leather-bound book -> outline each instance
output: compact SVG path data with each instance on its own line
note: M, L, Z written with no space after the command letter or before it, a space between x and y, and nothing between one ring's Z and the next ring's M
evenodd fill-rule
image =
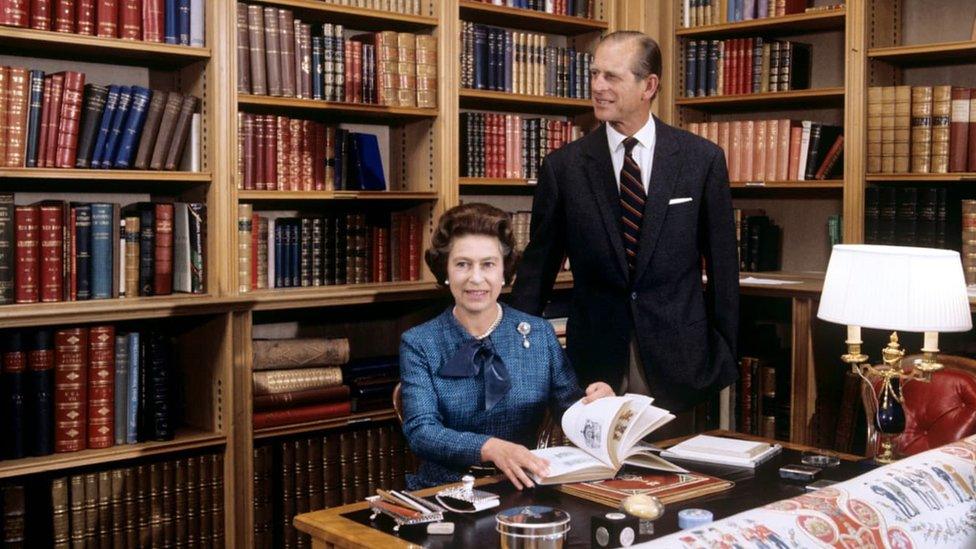
M5 120L0 121L0 125L6 126L5 139L6 155L5 159L1 157L7 167L24 167L27 138L27 123L29 92L29 74L27 68L15 67L4 68L6 75L6 97L1 96L6 102L4 112L0 111Z
M29 27L36 30L51 30L52 19L51 18L51 4L52 0L30 0L29 19Z
M26 514L24 485L19 484L14 484L3 487L3 521L2 526L4 547L16 548L25 546L25 524Z
M0 395L3 421L0 425L0 433L5 441L2 454L5 459L18 459L27 455L27 446L26 442L28 425L27 418L29 412L26 405L26 378L27 352L23 335L20 331L11 331L4 334L0 343L0 350L2 350L2 374L0 374Z
M364 431L365 439L365 449L366 483L366 494L375 494L376 490L379 486L379 429L375 428L371 428Z
M349 361L349 343L347 338L294 338L296 339L258 340L253 341L254 362L253 370L262 370L298 368L309 366L340 365Z
M75 33L76 29L76 4L75 0L53 0L55 9L54 18L54 31L65 33Z
M921 247L931 248L937 246L936 240L937 220L938 189L929 187L918 188L916 220L916 237L914 245Z
M163 166L164 170L175 170L180 163L187 142L191 127L192 118L200 99L192 95L184 96L181 106L173 131L173 136L168 149Z
M254 429L258 429L309 422L324 419L348 416L351 412L351 402L346 401L300 406L279 410L272 410L255 412L253 416L253 423Z
M30 70L29 75L29 94L28 101L24 166L29 167L37 167L40 137L42 132L43 94L45 82L43 70Z
M173 475L173 484L171 488L173 493L173 517L175 541L176 545L180 547L188 546L189 542L188 523L188 488L187 484L188 478L188 466L186 457L172 461Z
M206 457L211 469L211 479L212 507L211 540L212 547L223 547L225 542L225 523L224 482L224 462L223 455L219 453L213 453Z
M122 526L123 530L122 536L125 541L123 546L133 547L137 546L138 540L138 512L137 495L138 491L137 472L137 466L130 466L122 469L122 502L123 512L122 514L123 522Z
M251 86L249 92L256 95L268 95L267 77L264 11L261 5L247 5L247 22L250 66Z
M300 229L299 247L300 265L299 269L300 275L300 286L309 288L312 284L312 248L313 244L312 233L312 219L308 217L303 217L299 220L300 224Z
M337 367L318 367L287 370L261 371L256 372L252 375L255 395L281 393L340 385L342 384L342 369Z
M389 426L381 426L377 428L378 436L378 444L375 458L377 462L378 473L377 482L378 487L385 490L392 489L391 461L390 458L391 432Z
M267 94L273 96L282 96L282 65L280 40L281 36L278 17L278 9L271 7L263 7L263 42L265 58L264 57L267 77Z
M238 251L237 249L238 260L237 264L238 286L238 292L247 292L252 290L251 279L251 245L253 228L252 223L253 212L251 204L242 203L237 206Z
M252 451L253 461L252 491L254 515L252 532L255 547L271 547L273 538L272 521L272 481L271 477L272 447L265 444L265 446L255 446Z
M161 120L160 119L158 134L152 149L152 154L150 158L149 167L154 170L162 170L171 144L174 138L174 133L184 99L180 93L176 92L168 92Z
M40 167L56 167L56 156L58 139L59 121L61 114L61 104L63 96L65 73L62 72L51 75L52 83L50 97L50 107L47 114L47 121L44 157L44 165L37 164Z
M27 365L25 394L30 396L25 417L27 421L25 425L27 452L33 456L49 455L54 452L53 436L55 412L54 400L55 384L55 354L52 333L49 329L35 329L25 341Z
M115 85L109 85L104 108L100 116L98 127L92 152L90 157L89 164L90 168L103 168L102 160L105 155L105 148L110 134L112 121L114 117L122 90L122 87Z
M126 508L124 497L124 469L114 469L110 471L110 483L109 510L111 521L111 527L109 541L109 547L125 547Z
M174 492L175 478L174 463L171 461L165 461L161 463L162 476L161 489L162 517L163 546L172 547L176 545L175 501Z
M162 497L163 495L163 486L162 463L151 463L149 466L149 500L150 516L149 520L150 542L153 547L164 547L164 534L163 527L164 513Z
M119 27L118 23L119 13L119 0L97 0L96 14L97 24L96 35L102 37L115 38L119 36Z
M914 126L913 103L913 86L894 86L893 91L894 97L893 102L894 106L893 127L893 145L894 163L893 168L895 173L907 173L911 170Z
M151 489L151 477L148 465L143 464L135 467L134 482L135 480L135 523L137 543L129 546L144 547L150 547L152 539L150 527L151 513L150 495Z
M132 166L140 138L146 119L148 109L153 91L139 86L133 86L131 100L128 113L122 126L117 148L113 157L112 167L126 169Z
M71 547L86 547L84 523L85 525L85 484L84 475L78 475L74 475L69 478L69 524L74 526L69 527Z
M82 34L88 36L95 36L95 0L75 0L75 33Z
M200 466L199 461L194 457L189 457L187 461L187 517L188 545L192 547L197 545L201 539L200 532L200 500L201 496L200 475Z
M130 351L128 334L119 333L115 336L114 355L114 393L113 412L114 416L113 427L114 441L116 445L126 444L126 431L127 425L126 412L128 400L129 375L129 355Z
M951 112L952 108L952 86L933 86L932 115L932 138L931 161L931 173L947 173L949 168Z
M38 206L17 205L14 210L14 233L15 243L14 248L15 302L20 303L33 303L39 301L40 257L40 210Z
M279 55L280 79L277 87L282 95L286 97L303 97L297 93L296 78L296 46L295 19L292 11L286 9L270 10L265 7L265 21L267 26L269 16L276 16L275 27L277 31ZM274 71L271 59L271 35L266 35L266 42L269 72L268 72L271 95L275 95L276 86L273 81ZM266 28L266 32L270 30Z
M116 0L119 4L118 12L119 38L126 40L143 40L143 26L145 22L143 8L145 8L145 13L150 15L150 5L154 0L147 1L144 7L142 0ZM146 38L147 43L155 40L150 40Z
M172 415L172 387L173 383L172 374L171 351L169 343L165 335L157 331L150 331L147 335L146 350L147 394L150 413L148 439L159 441L172 440L175 434L175 428Z
M57 330L54 337L55 361L55 376L54 411L55 430L54 447L55 452L70 452L84 449L87 441L87 410L89 333L86 327Z
M39 274L40 290L39 299L43 302L54 302L61 301L63 296L64 248L64 213L67 207L66 203L55 201L43 201L36 204L40 213L40 263Z
M337 506L342 504L342 493L341 486L342 472L340 462L340 435L334 433L323 437L323 468L324 486L323 497L325 508Z
M122 86L119 90L119 96L117 104L111 120L101 157L99 167L103 169L111 168L119 147L124 128L124 124L130 109L133 95L131 86Z
M111 471L103 470L97 473L98 496L96 502L96 531L95 538L97 542L95 547L102 547L106 548L111 547L112 535L112 526L113 518L111 506L112 490L112 476Z
M85 74L75 71L65 71L63 94L57 132L57 140L55 158L57 167L66 168L73 168L75 164L79 129L82 107L82 102Z
M968 151L967 158L967 164L966 171L972 172L976 171L976 93L971 93L970 98L969 121Z
M108 87L90 83L85 85L84 92L84 108L81 118L81 124L78 137L75 167L80 168L87 168L91 166L92 155L95 145L103 112L105 108L109 89Z
M86 546L94 546L97 542L96 535L97 537L98 511L97 505L98 499L98 478L97 473L88 473L83 476L85 488L83 508L84 516L84 520L83 527ZM79 527L75 524L74 528Z
M312 285L317 287L324 285L324 275L323 268L324 250L323 248L325 240L324 235L324 220L320 217L315 217L312 221L312 236L311 234L312 246L311 271Z
M115 383L115 330L113 325L91 326L89 333L88 409L88 448L106 448L114 445Z
M148 169L150 160L158 134L164 110L169 94L159 90L152 90L148 108L136 151L134 160L132 164L135 169Z
M307 470L307 480L308 510L311 511L322 509L324 505L323 494L324 485L323 466L323 449L321 437L314 437L306 440L307 448L307 458L306 462Z
M68 512L68 479L65 477L51 479L51 485L50 490L52 506L51 523L51 536L52 544L55 549L68 549L70 546L70 524Z
M910 246L916 245L917 233L918 211L918 189L914 187L899 187L897 190L897 196L895 226L895 244L899 245Z
M308 441L304 439L299 439L291 442L294 447L294 452L295 460L293 472L294 478L295 504L295 515L309 512L308 485ZM300 538L306 534L296 533Z
M967 163L969 144L971 89L962 87L953 87L951 91L951 110L949 159L948 172L965 172L967 168Z
M92 210L91 283L91 299L106 299L118 297L116 277L118 273L116 251L118 247L119 213L119 205L110 203L95 203L90 206Z
M312 25L308 23L302 23L299 25L296 19L297 46L296 71L297 79L296 88L300 82L301 97L308 99L312 97L312 45L311 41Z
M213 470L207 456L202 455L194 458L198 462L199 474L200 494L199 507L200 511L199 516L199 531L198 536L201 544L208 545L213 527L213 511L214 501L217 496L213 490Z
M931 173L933 88L929 86L913 86L911 100L912 121L911 126L911 173Z
M156 203L153 205L155 212L155 236L153 254L154 261L153 286L153 295L168 295L172 293L173 287L173 229L174 207L173 203Z
M882 121L883 117L882 104L882 93L883 87L877 86L870 86L868 90L867 113L867 173L880 173L882 161Z
M125 224L126 228L125 237L125 263L126 297L132 297L140 295L139 275L140 269L140 217L133 215L125 217Z

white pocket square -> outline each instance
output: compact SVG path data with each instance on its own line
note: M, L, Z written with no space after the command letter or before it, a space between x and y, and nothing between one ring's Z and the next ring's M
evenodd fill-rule
M694 199L691 197L684 197L682 198L678 198L670 199L669 201L669 205L675 205L684 203L689 202L690 202Z

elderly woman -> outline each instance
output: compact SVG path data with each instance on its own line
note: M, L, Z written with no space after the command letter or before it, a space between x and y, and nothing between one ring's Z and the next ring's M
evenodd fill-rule
M527 471L545 478L548 462L531 454L527 447L532 445L547 409L558 419L567 408L584 395L549 322L500 304L497 300L503 286L512 282L517 257L510 218L505 212L486 204L468 204L450 209L441 217L425 259L439 283L449 288L456 303L434 319L403 333L400 352L403 407L403 430L412 450L423 459L417 474L408 477L408 486L412 489L457 481L470 465L491 461L519 489L533 486ZM614 394L608 384L599 381L586 388L585 399L592 400Z

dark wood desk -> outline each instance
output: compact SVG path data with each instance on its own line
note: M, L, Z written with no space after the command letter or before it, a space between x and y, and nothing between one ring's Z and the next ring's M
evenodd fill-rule
M369 519L371 514L365 502L303 514L295 518L295 528L312 536L314 549L391 547L396 548L418 547L443 548L498 547L499 536L495 530L495 513L500 510L530 504L546 505L563 509L572 517L567 547L590 547L590 517L608 512L611 508L561 493L553 487L541 487L519 492L504 478L493 477L479 480L477 484L501 496L501 507L469 515L447 514L446 519L455 522L455 533L450 536L428 536L424 525L404 526L397 535L392 532L393 521L382 515L371 523ZM815 449L783 442L784 452L754 470L676 461L689 469L734 481L735 485L730 491L667 505L665 515L654 523L654 535L638 537L640 543L677 531L677 514L679 510L691 507L705 508L713 512L716 520L759 506L804 493L804 485L780 480L777 470L781 465L799 463L803 451ZM821 478L841 481L854 477L875 466L859 456L831 453L843 459L839 467L824 470ZM439 487L418 492L424 496L433 496ZM740 438L758 439L732 433L712 432Z

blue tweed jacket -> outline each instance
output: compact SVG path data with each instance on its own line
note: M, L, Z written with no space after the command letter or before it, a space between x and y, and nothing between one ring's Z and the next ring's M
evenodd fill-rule
M400 361L403 407L403 431L412 451L423 460L417 475L408 475L407 484L412 489L457 481L470 465L481 462L480 449L489 438L495 437L534 448L538 429L548 408L558 419L583 393L549 322L503 305L503 320L489 337L495 349L509 370L512 386L508 393L489 410L484 410L484 372L470 378L450 378L438 376L438 371L471 336L457 321L450 308L437 317L404 333L401 340ZM527 322L531 329L527 336L530 346L526 349L517 327L520 322Z

